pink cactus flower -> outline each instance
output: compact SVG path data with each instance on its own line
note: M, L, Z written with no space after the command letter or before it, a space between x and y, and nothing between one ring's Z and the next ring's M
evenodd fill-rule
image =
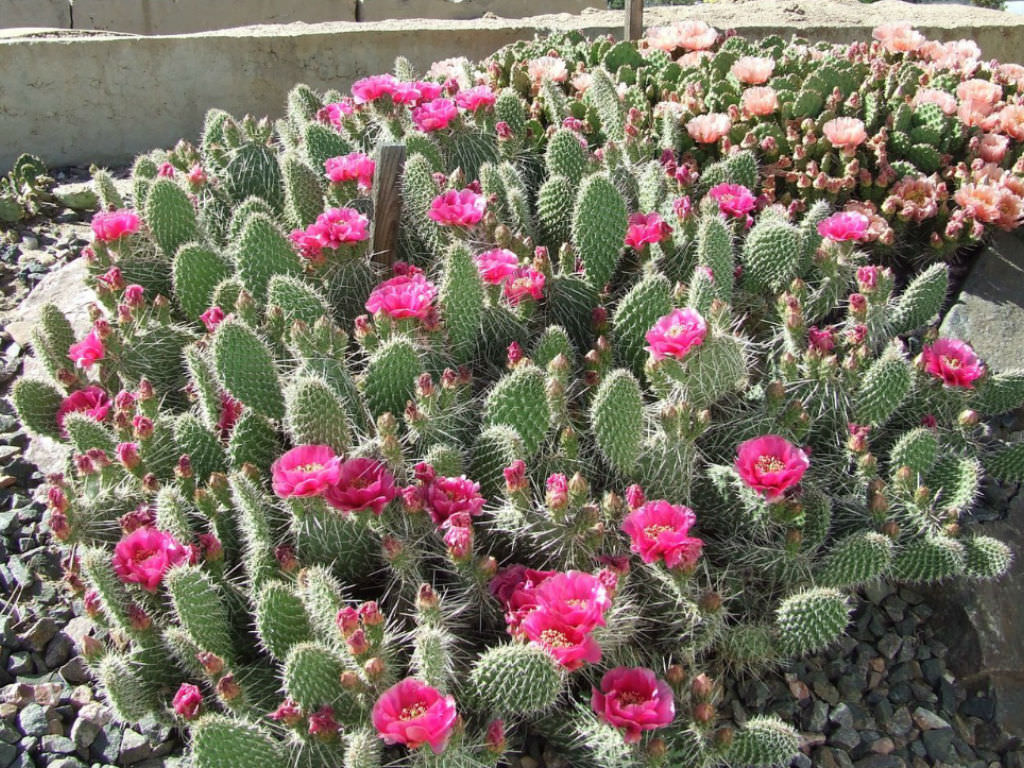
M822 131L826 139L835 147L851 151L867 140L867 134L863 121L857 118L849 117L839 117L828 121L822 127Z
M521 564L514 564L499 571L490 581L488 585L489 591L498 601L507 606L515 592L521 590L532 590L557 573L556 571L546 571L531 569Z
M333 737L341 729L341 725L337 722L333 708L329 705L325 705L309 716L308 731L309 734L327 738Z
M406 678L389 688L379 697L372 710L372 723L386 744L402 744L415 750L427 743L435 754L443 752L455 726L458 715L454 697L443 695L436 689L414 678Z
M817 229L819 235L833 242L858 241L864 238L869 226L869 220L865 215L855 212L840 212L830 216L819 223Z
M998 114L998 125L1000 130L1008 136L1018 141L1024 140L1024 105L1012 104L1003 108Z
M135 442L122 442L116 445L116 453L121 464L127 469L132 470L139 466L141 462L139 451L139 444Z
M315 225L311 225L310 229L304 230L294 230L289 234L289 238L294 245L300 256L312 264L322 264L325 260L323 253L323 245L319 236L311 228Z
M218 306L212 306L205 311L200 315L200 319L208 332L213 333L219 325L225 318L225 312Z
M66 435L64 427L64 421L68 413L77 412L83 413L97 422L102 422L106 417L112 404L103 388L96 386L91 386L81 390L77 390L63 400L57 410L56 415L56 422L62 435Z
M827 329L821 330L816 326L811 326L808 330L808 341L810 348L823 353L831 352L835 346L835 341L831 332Z
M176 714L187 720L192 720L198 717L201 708L202 700L202 694L200 690L196 685L187 683L182 683L175 695L172 702L172 706Z
M633 668L617 667L604 674L601 681L601 689L592 689L591 706L600 719L616 728L625 729L624 740L628 743L639 743L643 731L654 730L669 725L675 718L674 694L668 683L658 679L652 670L640 667Z
M328 103L318 112L317 118L322 122L330 124L337 128L342 127L344 118L353 115L355 110L349 100L344 101Z
M275 461L271 467L273 488L276 494L282 498L321 496L333 485L338 482L340 475L339 460L330 447L325 445L300 445L288 451Z
M779 105L776 91L768 85L745 89L741 97L741 108L747 115L761 117L773 114L778 110Z
M449 226L469 227L476 224L482 219L486 206L486 198L468 188L460 190L449 190L433 199L428 216L440 225Z
M492 285L499 285L516 272L520 265L518 257L510 250L499 248L479 253L474 259L481 278L485 283Z
M746 217L757 206L757 200L747 187L737 184L722 183L714 186L709 190L708 195L718 203L720 212L724 215L737 218Z
M706 322L697 311L691 308L675 309L675 310L659 319L645 335L648 346L644 348L653 355L655 362L669 357L679 360L684 359L693 348L702 344L707 332Z
M557 615L543 608L537 608L522 620L519 629L527 640L547 651L561 666L570 671L577 670L586 663L598 663L601 658L601 648L587 629L569 623Z
M94 215L91 222L91 228L97 240L106 243L115 241L126 235L133 234L139 230L140 224L139 216L133 211L124 209L110 212L100 212Z
M456 96L456 104L461 108L469 112L474 112L479 109L492 107L496 101L496 97L492 89L486 85L481 85L459 92Z
M858 268L856 274L856 278L860 291L867 293L874 291L878 285L879 276L881 275L881 269L875 265L862 266Z
M145 591L156 592L164 576L169 569L187 561L191 555L189 549L177 541L171 534L149 527L142 527L125 536L115 547L113 557L113 569L122 582L139 584Z
M365 510L370 510L376 515L380 515L388 503L398 495L393 476L384 464L371 458L352 458L341 463L339 469L339 477L336 483L328 488L325 494L326 501L333 507L347 513Z
M745 441L738 446L735 467L743 481L770 503L780 500L786 490L798 484L810 463L805 452L779 435L768 434Z
M663 559L667 568L688 570L694 566L702 551L703 541L689 535L690 528L695 524L696 518L692 510L683 505L673 505L663 499L644 503L632 511L623 521L621 528L631 539L631 550L641 556L645 563L652 563Z
M105 351L103 342L94 328L83 340L71 345L68 351L68 358L74 362L79 368L87 369L100 360L104 358Z
M671 235L672 229L670 225L662 219L658 213L653 212L648 214L636 213L629 216L627 233L625 237L625 245L640 251L644 245L663 241Z
M518 267L504 283L504 295L511 305L516 306L523 300L528 298L538 301L542 299L546 280L544 273L532 267Z
M225 392L220 392L220 415L217 426L221 435L226 438L232 431L239 418L241 417L244 407L241 402L235 399Z
M386 95L390 96L395 90L398 81L391 74L382 74L360 79L353 84L351 90L357 104L361 104L375 101Z
M463 475L458 477L436 477L424 487L424 498L428 512L436 525L441 525L456 513L463 512L475 517L480 514L486 501L479 493L480 486Z
M577 571L570 571L563 573L557 573L546 579L534 590L534 597L538 606L547 610L564 621L587 631L591 631L595 626L605 626L604 614L611 607L611 599L605 586L598 578L588 573Z
M730 72L739 82L748 85L760 85L768 81L774 71L775 61L772 57L742 56L731 67Z
M931 344L924 347L922 354L922 361L926 372L939 379L948 387L972 389L975 381L984 374L984 366L972 348L963 341L950 338L940 338Z
M119 291L126 287L121 270L117 266L113 266L105 273L96 277L96 280L104 287L112 291Z
M712 144L717 142L723 137L727 135L732 126L732 122L729 115L720 113L710 113L697 116L689 120L686 125L687 132L694 141L703 144Z
M197 187L205 185L208 181L208 177L204 169L197 163L192 166L186 176L187 181L192 185Z
M431 312L437 293L436 286L421 273L396 276L382 283L373 289L365 304L366 311L374 314L381 313L395 319L412 318L424 319Z
M163 162L158 168L157 176L163 178L173 178L175 175L175 168L171 162Z
M330 158L325 161L325 176L331 183L342 183L352 181L356 181L359 188L363 190L371 189L375 168L375 161L365 153L354 152L346 155Z
M412 116L413 121L419 129L427 133L447 128L458 115L458 109L452 100L445 98L439 98L423 104L413 109Z
M330 208L320 215L311 227L319 239L323 247L334 249L364 241L368 239L368 228L369 222L366 216L351 208Z
M136 284L132 284L125 287L122 298L127 305L133 308L141 308L144 304L144 294L145 290L143 286Z

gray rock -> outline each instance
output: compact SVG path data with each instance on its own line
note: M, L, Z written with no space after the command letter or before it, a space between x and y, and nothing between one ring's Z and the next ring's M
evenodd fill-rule
M25 651L12 653L8 661L7 670L13 677L19 677L32 674L34 670L34 664L30 653Z
M18 716L18 725L21 732L28 736L42 736L49 733L49 725L46 710L42 707L34 703L30 703L21 710Z
M859 746L861 739L860 735L856 730L851 727L842 727L833 732L828 738L829 745L838 747L848 752Z
M44 658L44 662L47 669L58 669L70 659L73 649L73 640L62 632L58 632L49 643L46 647Z
M0 768L8 768L18 756L18 750L15 745L5 742L0 742Z
M1024 349L1024 301L1018 288L1024 275L1024 252L1019 238L1013 235L1000 233L993 238L992 242L981 255L965 283L957 303L953 306L940 326L940 334L968 341L987 365L998 371L1020 367L1020 356L1015 350Z
M48 768L88 768L88 766L76 757L62 757L48 763Z
M75 656L60 667L59 672L61 678L71 685L76 685L88 682L90 678L88 667L81 656Z
M152 755L152 748L148 740L142 735L131 729L126 729L123 735L119 752L119 758L118 762L122 764L132 764L140 762L148 758Z
M855 768L905 768L906 762L901 758L895 755L890 754L886 755L874 754L858 760L854 763Z
M832 709L829 715L829 721L840 728L854 728L854 716L849 706L845 703L840 703Z
M79 717L75 721L71 728L70 737L78 749L87 750L92 744L101 730L100 726L94 723Z
M41 740L41 747L44 752L66 755L75 752L76 748L75 742L65 736L53 735L44 735Z
M926 731L922 733L922 741L927 754L932 760L937 761L949 762L956 759L953 748L953 741L954 735L952 729L947 728Z

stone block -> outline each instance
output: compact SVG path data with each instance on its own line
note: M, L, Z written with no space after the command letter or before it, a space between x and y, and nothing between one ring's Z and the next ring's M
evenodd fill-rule
M1024 294L1019 290L1024 281L1024 243L1019 236L1009 233L997 233L990 245L983 250L964 285L957 303L952 307L941 325L941 334L961 339L969 343L986 364L997 371L1023 367L1020 350L1024 349Z
M0 29L13 28L48 28L71 29L71 8L68 0L0 0Z

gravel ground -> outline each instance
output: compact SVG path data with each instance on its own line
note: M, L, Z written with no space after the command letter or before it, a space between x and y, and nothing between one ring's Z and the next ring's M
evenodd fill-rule
M991 768L1024 766L1019 740L1002 733L995 721L995 702L983 691L973 693L960 686L945 664L946 647L935 636L940 620L924 592L878 584L865 590L848 636L830 652L800 660L787 668L741 681L727 691L718 711L739 724L754 713L772 712L797 725L803 735L803 753L791 763L795 768L915 768L938 767ZM128 727L111 722L111 713L93 687L79 653L81 638L95 631L66 575L60 552L51 544L44 520L44 505L32 499L43 478L21 454L29 442L5 399L0 401L0 642L0 768L83 768L179 766L181 744L173 731L152 721ZM49 270L74 257L88 237L88 217L65 208L48 219L34 221L0 236L0 315L15 306ZM0 330L0 398L20 371L25 351ZM982 516L1003 517L1013 494L995 488ZM537 748L517 761L522 768L567 766ZM55 173L61 182L85 179L86 169L72 168ZM1008 431L1020 428L1012 419L998 426Z

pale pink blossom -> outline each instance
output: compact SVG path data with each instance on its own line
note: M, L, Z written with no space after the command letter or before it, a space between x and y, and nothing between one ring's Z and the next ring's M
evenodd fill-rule
M530 59L527 65L527 71L532 82L537 85L546 80L556 83L564 82L568 77L568 71L565 61L558 57L549 55Z

